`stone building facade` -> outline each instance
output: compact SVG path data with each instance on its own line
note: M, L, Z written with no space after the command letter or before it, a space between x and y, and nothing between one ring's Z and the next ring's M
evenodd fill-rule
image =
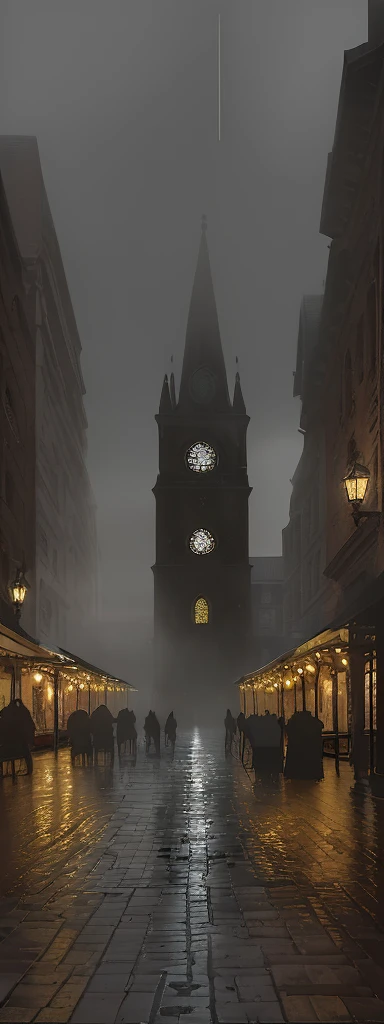
M33 633L35 622L35 366L33 323L33 297L17 244L3 183L0 175L0 622L15 629L15 620L9 593L9 584L25 560L26 574L31 589L24 616L24 628Z
M303 454L294 478L290 523L284 535L284 558L289 567L288 582L302 569L301 583L295 583L300 599L294 613L299 639L305 640L329 626L347 626L349 633L350 720L356 775L370 768L374 786L384 787L384 535L383 506L383 424L384 402L383 318L384 304L383 271L384 203L383 183L384 161L384 4L372 1L369 5L369 41L345 53L334 142L328 162L321 218L321 232L331 240L325 290L307 377L296 368L295 389L302 399L301 428L305 431ZM304 599L305 578L309 587L310 571L301 547L290 565L288 555L288 534L294 534L294 521L302 516L306 494L313 494L319 484L316 546L322 580L313 609ZM345 478L358 464L367 469L368 488L355 523L347 497ZM286 607L291 603L292 592L287 591ZM302 546L302 527L298 532Z
M284 565L282 556L259 556L250 558L251 570L251 605L252 627L252 664L257 668L264 666L284 652L286 645L284 634L284 609L283 605L284 591Z
M294 396L301 400L300 431L303 436L303 451L292 480L289 523L283 531L284 591L284 631L289 646L293 646L322 628L326 614L325 596L326 584L323 575L326 562L325 528L326 502L325 440L323 407L319 392L319 384L321 377L321 358L320 325L323 299L321 295L304 296L300 312L296 367L294 381Z
M15 233L30 287L30 300L33 305L33 336L36 364L36 522L35 633L41 641L83 652L86 625L94 622L97 611L97 553L95 507L86 466L86 436L87 424L84 407L84 385L81 368L81 345L58 242L43 179L36 138L30 137L0 137L0 166Z

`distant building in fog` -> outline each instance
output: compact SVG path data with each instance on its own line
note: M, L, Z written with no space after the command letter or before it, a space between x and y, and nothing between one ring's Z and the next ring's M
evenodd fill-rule
M35 624L35 372L35 348L33 328L33 298L26 278L13 227L1 176L0 178L0 439L0 622L11 627L16 625L8 587L25 558L28 569L27 578L32 587L23 618L24 628L33 632Z
M283 618L284 575L283 562L282 556L265 556L251 557L251 603L252 625L252 664L255 668L262 667L283 653L286 647L286 643L283 633L284 626Z
M17 241L24 264L34 308L34 341L36 357L36 620L34 632L41 640L65 647L74 646L81 651L84 624L96 614L97 594L97 551L94 501L86 468L86 419L83 401L85 391L80 364L81 346L57 238L44 185L36 139L32 137L0 137L0 167Z
M303 298L300 314L294 389L294 396L301 399L300 428L303 434L303 451L292 480L292 491L289 522L283 533L284 589L284 633L293 640L291 646L322 629L326 616L325 594L326 584L323 574L326 563L325 525L326 505L325 429L324 416L324 399L320 391L322 354L320 339L320 325L323 296L311 295Z
M233 402L229 395L225 363L222 348L205 233L203 229L189 312L179 394L177 398L173 379L164 381L157 420L159 432L159 473L154 490L156 502L156 562L154 566L155 625L155 673L157 700L163 711L174 709L177 718L184 713L189 722L206 720L207 715L221 716L229 702L236 707L235 679L242 673L250 638L250 572L248 542L248 503L250 491L247 472L246 437L248 419L237 374Z

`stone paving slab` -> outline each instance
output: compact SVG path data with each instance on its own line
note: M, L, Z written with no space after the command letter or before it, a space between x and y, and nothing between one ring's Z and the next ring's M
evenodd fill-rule
M47 851L30 863L20 859L20 872L0 901L0 1021L148 1024L189 1021L204 1024L298 1021L384 1021L384 910L367 886L368 872L355 873L364 830L372 829L372 813L364 814L363 798L351 793L347 775L340 797L340 783L326 770L326 781L318 786L284 784L270 791L252 782L235 758L223 758L221 738L179 738L173 763L164 751L160 762L139 752L136 768L127 759L111 773L108 768L71 769L67 751L60 752L57 763L49 753L38 761L80 789L88 825L76 810L73 820L73 841L64 855L57 839L58 860ZM29 813L32 788L39 784L39 771L18 782L17 798ZM34 798L49 801L43 773ZM375 963L369 952L373 946L379 959ZM375 816L384 831L384 814Z

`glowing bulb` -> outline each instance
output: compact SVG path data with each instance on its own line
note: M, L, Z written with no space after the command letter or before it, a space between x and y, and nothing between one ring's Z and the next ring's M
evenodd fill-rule
M36 672L33 677L36 682L39 683L41 682L43 677L41 673L40 672Z
M311 664L307 664L309 665L306 665L306 670L311 673L313 673L315 672L315 668Z
M291 680L287 679L285 682L286 687L288 687L288 689L291 685Z
M303 674L303 670L302 668L298 668L298 674L302 675Z
M342 660L342 664L345 666L349 665L348 664L348 662L346 658L343 658Z
M80 683L80 684L79 688L82 689L84 689L84 685L86 685L84 683Z
M272 684L274 685L273 686L276 688L278 688L278 683L276 682Z
M337 647L339 648L335 648L335 652L338 654L342 653L341 652L341 648Z
M68 692L74 691L73 690L73 686L71 683L68 687Z

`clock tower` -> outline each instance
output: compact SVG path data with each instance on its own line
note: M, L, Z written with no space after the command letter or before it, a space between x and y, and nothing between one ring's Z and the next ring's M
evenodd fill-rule
M250 572L248 542L248 505L250 490L247 473L246 436L248 421L238 373L232 402L229 393L211 273L206 234L206 221L203 217L202 234L188 317L184 355L178 398L173 377L164 379L157 422L159 434L159 472L154 489L156 504L156 561L154 567L155 689L155 707L163 715L173 709L179 724L222 722L227 705L236 711L238 699L234 682L243 673L247 658L250 629Z

